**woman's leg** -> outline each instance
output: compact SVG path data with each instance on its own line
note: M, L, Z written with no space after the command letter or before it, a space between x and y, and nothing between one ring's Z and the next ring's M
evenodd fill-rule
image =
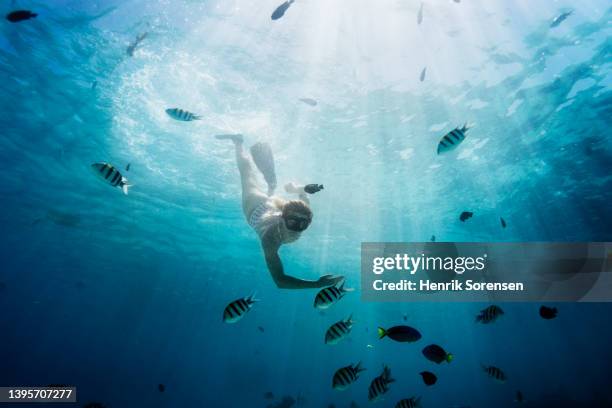
M235 146L236 159L241 178L242 192L242 205L245 216L248 220L252 211L262 202L267 200L267 196L258 188L257 183L252 164L248 156L244 153L243 146L243 136L239 134L235 135L217 135L216 138L223 140L232 140Z

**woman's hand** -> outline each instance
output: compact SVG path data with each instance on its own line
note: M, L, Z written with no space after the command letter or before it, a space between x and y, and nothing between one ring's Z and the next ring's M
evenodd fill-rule
M320 277L317 281L318 287L322 288L324 287L333 286L335 285L344 279L344 276L338 275L334 275L328 274L330 275L324 275Z

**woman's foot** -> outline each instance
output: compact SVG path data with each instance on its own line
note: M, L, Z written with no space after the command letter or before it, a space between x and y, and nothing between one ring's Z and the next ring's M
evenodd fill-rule
M242 144L244 139L242 134L221 134L219 135L215 135L215 139L216 138L220 140L231 140L236 144Z

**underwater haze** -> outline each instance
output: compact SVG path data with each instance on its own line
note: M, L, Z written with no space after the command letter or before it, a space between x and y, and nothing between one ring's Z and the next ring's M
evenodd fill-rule
M474 317L487 303L369 303L360 301L360 250L362 242L480 241L612 241L612 122L612 9L609 1L441 0L295 0L280 19L270 17L283 0L7 1L0 3L1 16L22 8L39 15L20 22L0 21L0 145L1 247L0 290L0 386L75 385L80 406L96 401L107 407L367 407L369 383L388 365L395 380L379 407L393 407L400 399L421 396L421 407L610 407L611 304L557 303L558 317L546 321L539 316L540 303L502 304L505 313L494 325L476 325ZM327 274L342 274L355 291L323 313L312 306L317 290L279 290L268 272L257 235L245 221L241 207L240 180L231 143L213 138L227 133L243 133L246 147L263 140L273 147L281 196L284 183L321 183L326 188L310 198L314 219L299 241L280 249L286 273L308 280ZM110 162L130 181L129 195L108 185L91 170L92 163ZM256 293L260 300L240 322L226 325L221 319L228 302ZM377 328L403 324L417 328L424 337L414 344L377 338ZM345 392L331 388L335 370L361 361L366 370ZM323 343L328 326L352 314L356 322L349 337L335 346ZM465 140L453 152L437 155L440 138L464 122L471 125ZM454 355L452 363L435 364L422 357L423 346L437 342ZM508 379L501 385L488 378L481 365L501 367ZM177 121L165 112L177 107L201 116L201 120ZM419 371L435 371L439 382L428 388ZM464 210L475 213L466 223L458 219ZM517 389L524 395L525 403L515 403Z

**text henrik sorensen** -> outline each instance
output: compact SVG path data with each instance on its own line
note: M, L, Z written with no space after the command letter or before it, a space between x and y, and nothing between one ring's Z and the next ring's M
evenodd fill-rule
M373 289L377 291L395 290L402 291L438 291L442 290L451 291L524 291L524 284L520 282L476 282L472 280L467 280L463 283L458 280L453 280L449 282L433 282L429 280L420 280L418 284L414 281L404 280L397 282L384 282L381 280L375 280L373 283Z

